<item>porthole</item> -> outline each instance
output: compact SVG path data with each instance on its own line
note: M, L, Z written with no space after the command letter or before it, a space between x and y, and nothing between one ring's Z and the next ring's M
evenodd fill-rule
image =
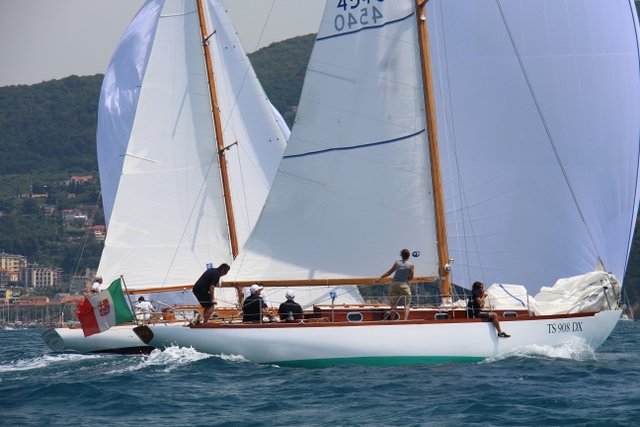
M350 322L361 322L363 319L363 315L359 312L351 312L347 314L347 320Z

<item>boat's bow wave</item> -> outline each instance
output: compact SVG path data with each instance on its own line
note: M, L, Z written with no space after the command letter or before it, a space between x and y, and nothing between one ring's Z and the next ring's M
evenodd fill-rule
M543 357L553 359L569 359L579 361L596 360L595 350L583 339L575 336L573 339L565 343L555 346L530 344L519 347L515 349L484 360L480 363L488 363L499 362L509 358L519 357L520 358L536 358Z
M211 355L199 352L191 347L184 347L172 346L167 348L163 351L155 350L147 356L144 356L138 364L129 367L124 370L128 372L152 368L154 369L159 368L165 372L170 372L176 368L195 362L212 357Z
M226 354L213 355L199 352L192 347L181 347L176 345L172 345L160 350L155 350L147 356L145 356L139 365L130 367L128 371L143 369L151 367L165 367L165 371L169 372L178 367L194 362L210 358L218 358L222 360L233 362L249 362L245 357L237 355L224 355Z

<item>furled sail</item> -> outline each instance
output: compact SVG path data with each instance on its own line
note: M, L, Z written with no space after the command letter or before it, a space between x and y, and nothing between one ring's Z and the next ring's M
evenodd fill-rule
M557 280L593 271L599 257L620 282L624 276L637 213L640 148L640 90L637 16L632 0L552 1L508 0L450 0L428 2L428 21L432 50L439 133L446 195L450 257L454 258L453 283L469 286L475 281L522 284L533 295L543 286L552 286Z
M433 205L415 14L413 0L364 2L355 11L346 2L328 1L307 71L295 124L279 170L261 216L250 238L233 265L228 280L278 280L341 279L377 277L389 268L404 247L411 249L418 276L433 276L438 274Z
M141 289L192 284L208 264L231 263L232 259L212 113L197 2L193 0L148 0L129 26L114 55L103 85L99 112L98 149L109 230L98 272L107 280L124 274L130 289ZM275 113L259 83L224 9L217 0L203 1L206 23L210 34L207 45L212 57L224 145L239 245L245 241L257 219L281 159L286 141Z

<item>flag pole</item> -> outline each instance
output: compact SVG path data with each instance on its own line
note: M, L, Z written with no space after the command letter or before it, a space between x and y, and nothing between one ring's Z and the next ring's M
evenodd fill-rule
M139 325L138 321L138 317L137 317L135 312L135 308L131 300L129 292L127 288L125 280L123 275L121 275L120 277L123 287L124 285L125 292L129 301L130 307L132 311L136 325Z

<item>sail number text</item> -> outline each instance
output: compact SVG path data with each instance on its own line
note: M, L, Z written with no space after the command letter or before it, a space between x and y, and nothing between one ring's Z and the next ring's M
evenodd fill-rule
M548 333L553 334L553 333L572 332L583 332L582 326L583 322L573 322L555 323L551 323L547 324L548 328Z
M360 26L376 25L383 17L382 13L375 6L375 2L382 2L385 0L338 0L337 8L344 12L336 15L334 20L334 24L336 31L341 32L345 30L352 30Z

